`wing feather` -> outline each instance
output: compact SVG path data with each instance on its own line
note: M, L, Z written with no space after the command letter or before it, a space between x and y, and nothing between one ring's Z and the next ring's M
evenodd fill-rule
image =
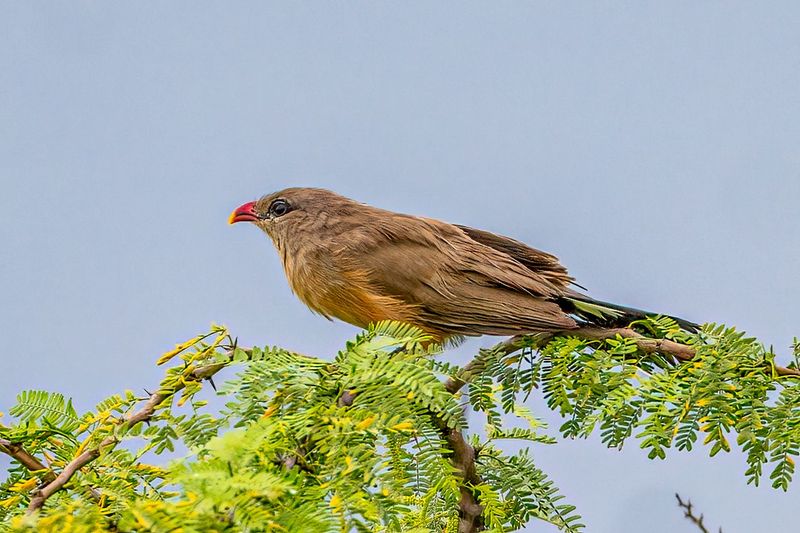
M457 335L504 335L528 332L572 329L577 325L553 300L562 296L571 279L553 256L528 248L516 241L488 238L493 235L473 229L471 234L462 228L439 221L402 215L381 218L379 227L363 227L353 231L339 245L341 262L352 261L343 268L362 271L375 295L392 297L416 309L429 330L438 330ZM510 254L507 250L516 252L524 261Z
M460 229L470 238L479 243L492 248L513 258L527 268L548 278L550 282L565 288L570 284L575 284L574 279L568 273L566 268L559 262L556 256L531 247L517 240L482 230L460 225L455 225Z

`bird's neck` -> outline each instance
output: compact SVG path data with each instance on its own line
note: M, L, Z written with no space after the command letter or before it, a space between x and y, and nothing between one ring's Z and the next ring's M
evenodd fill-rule
M324 313L319 304L320 301L328 291L328 287L337 277L337 271L330 251L321 241L315 240L313 244L305 239L297 239L293 240L273 240L280 256L287 279L292 290L303 302L313 310Z

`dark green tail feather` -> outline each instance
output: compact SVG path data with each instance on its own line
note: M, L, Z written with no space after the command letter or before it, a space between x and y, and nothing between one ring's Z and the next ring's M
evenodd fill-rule
M574 294L563 298L564 310L572 313L588 323L604 326L626 326L631 322L651 316L666 316L674 320L684 330L691 332L699 331L699 324L677 317L655 313L602 301L596 300L576 292Z

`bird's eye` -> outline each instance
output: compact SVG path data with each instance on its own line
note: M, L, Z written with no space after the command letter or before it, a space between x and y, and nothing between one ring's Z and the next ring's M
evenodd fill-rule
M290 211L291 207L289 203L285 200L281 199L275 199L271 204L269 208L269 214L273 217L279 217L284 215Z

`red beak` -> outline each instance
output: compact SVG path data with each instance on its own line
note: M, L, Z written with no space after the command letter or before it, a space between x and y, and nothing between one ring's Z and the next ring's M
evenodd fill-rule
M249 202L242 205L232 212L228 220L229 224L246 221L249 222L254 222L260 220L254 210L255 204L254 200L253 202Z

